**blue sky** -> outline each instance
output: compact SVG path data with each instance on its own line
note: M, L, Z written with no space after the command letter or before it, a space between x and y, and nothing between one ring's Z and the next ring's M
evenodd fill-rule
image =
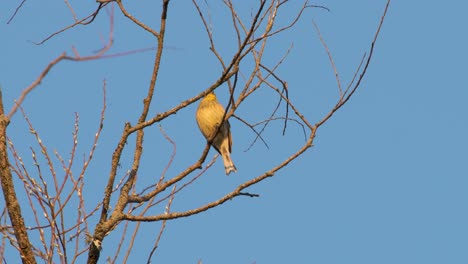
M392 1L368 72L355 96L328 122L318 131L313 148L271 178L249 189L261 196L257 198L239 197L205 213L169 222L152 263L226 263L468 263L468 229L468 170L466 165L468 138L466 63L468 59L466 28L468 1L446 1L443 5L413 1ZM88 171L86 193L88 209L100 201L110 166L110 158L126 120L135 125L149 83L154 54L148 52L90 62L64 62L54 69L24 102L24 108L49 149L67 156L70 151L75 111L80 115L79 154L83 155L89 152L98 124L102 103L102 81L107 81L107 110L104 128L95 158ZM349 83L362 56L368 50L386 1L318 1L331 10L309 9L293 30L271 39L271 47L267 48L266 62L273 64L293 45L290 55L277 72L288 81L291 99L313 123L318 122L339 98L332 69L312 25L312 19L317 23L333 55L343 83ZM73 44L83 56L100 49L108 31L108 17L103 12L92 25L74 28L40 46L32 44L73 21L64 3L27 1L11 24L5 23L19 3L3 3L0 13L2 38L0 45L0 82L7 111L24 88L34 81L46 65L63 51L70 53ZM206 89L222 71L211 52L197 12L190 2L172 1L169 12L166 48L150 116L155 115ZM220 197L241 183L257 176L285 157L304 142L301 128L293 123L289 124L287 134L282 136L282 123L272 123L264 135L270 149L259 143L245 153L255 135L239 121L231 120L234 141L233 158L238 169L238 174L225 177L220 158L210 171L173 201L173 211L188 210ZM196 103L162 123L164 130L177 143L177 155L167 175L175 175L198 158L205 144L194 118ZM172 147L164 138L156 125L146 129L143 159L139 178L157 179L169 160ZM113 53L152 47L155 41L116 11ZM222 55L227 56L235 49L230 24L221 3L210 3L215 33ZM16 113L7 132L32 168L29 146L37 148L21 115ZM266 118L276 102L265 100L267 93L261 92L236 113L254 123ZM130 261L146 264L148 249L159 232L160 223L145 223ZM158 25L160 3L125 3L130 12L153 27ZM113 254L120 229L105 239L100 263ZM95 8L95 3L73 3L81 18ZM120 177L130 168L132 140L121 163ZM300 5L296 3L288 5L278 21L287 24L294 9ZM216 93L223 104L227 103L227 89L222 87ZM250 6L240 4L240 13L247 18L250 14ZM18 255L7 252L8 262L14 262Z

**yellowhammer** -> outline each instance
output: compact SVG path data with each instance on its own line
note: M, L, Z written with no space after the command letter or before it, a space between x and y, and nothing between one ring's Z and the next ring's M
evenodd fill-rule
M223 106L218 101L215 94L211 92L202 99L196 113L196 119L200 130L207 140L212 139L211 145L220 153L223 159L225 170L227 175L232 172L238 172L230 156L232 145L232 139L230 131L230 125L228 121L223 121L223 117L225 112ZM212 137L217 130L218 132L214 138Z

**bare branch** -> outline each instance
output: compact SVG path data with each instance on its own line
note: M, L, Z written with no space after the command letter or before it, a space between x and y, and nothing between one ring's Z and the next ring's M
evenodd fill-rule
M23 90L18 100L16 100L14 105L7 116L9 120L14 115L18 108L23 102L28 94L39 85L42 81L48 74L50 70L60 62L64 60L77 61L85 61L94 60L102 58L103 54L109 50L113 42L112 37L112 33L109 34L110 35L107 45L100 50L96 55L82 57L77 54L73 57L69 56L65 53L63 53L52 61L46 67L39 76L33 83ZM111 22L111 32L112 32L113 28Z
M27 0L23 0L20 4L15 10L15 11L12 15L7 22L7 24L11 24L10 23L14 18L17 14L23 5L26 1Z
M343 95L343 93L339 75L338 71L336 67L332 56L327 44L326 43L322 35L318 26L315 22L316 21L312 20L312 23L315 29L324 48L329 58L329 60L333 69L337 83L338 88L340 97L344 96Z
M159 33L149 27L143 23L141 22L129 13L125 8L121 0L116 0L117 3L120 9L124 15L134 23L139 26L143 29L150 33L157 38L159 42L162 37L160 31ZM161 20L165 21L167 12L168 5L169 1L167 0L163 0L163 7L162 18ZM165 25L161 25L161 29L165 27Z
M342 107L352 96L360 85L365 75L373 54L375 44L380 33L381 28L385 19L391 0L388 0L379 24L373 38L367 59L357 81L348 94L348 89L338 101L334 108L321 120L314 126L319 127L332 117L334 113ZM361 67L362 61L358 68L358 71ZM354 83L354 76L353 81Z
M98 15L99 11L109 3L100 3L95 11L86 17L80 20L79 20L72 24L66 27L51 34L39 42L31 42L37 45L41 45L43 44L52 38L78 25L86 25L92 23L97 15Z
M3 105L3 99L0 90L0 180L6 207L12 224L14 229L14 233L19 247L19 253L23 262L24 263L31 264L36 263L29 238L26 229L21 211L21 209L15 190L7 152L6 135L6 130L9 123L9 118L5 116Z
M162 221L162 224L159 233L148 258L147 262L148 264L151 263L151 259L156 249L158 248L160 240L165 229L167 221ZM175 193L176 185L174 185L173 188L171 196L166 207L165 213L167 214L170 212L170 208L172 204L172 202L175 196Z

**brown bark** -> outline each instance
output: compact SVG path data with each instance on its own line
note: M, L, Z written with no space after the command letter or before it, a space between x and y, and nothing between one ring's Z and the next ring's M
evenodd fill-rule
M22 262L25 264L35 264L36 262L28 236L22 215L20 206L18 202L12 178L12 174L9 165L6 140L6 129L9 123L9 119L5 116L3 106L1 91L0 92L0 179L6 205L11 223L13 227L15 236L17 240L20 251Z

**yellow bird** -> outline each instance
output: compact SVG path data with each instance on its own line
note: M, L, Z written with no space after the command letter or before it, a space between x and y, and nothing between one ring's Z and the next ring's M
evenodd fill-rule
M232 145L232 138L230 130L230 125L228 121L224 121L223 118L225 111L223 106L218 101L215 94L211 92L202 99L198 107L196 114L196 119L201 132L207 140L212 139L211 145L222 155L226 173L228 175L232 172L238 172L230 156ZM217 131L219 132L213 138L213 134Z

